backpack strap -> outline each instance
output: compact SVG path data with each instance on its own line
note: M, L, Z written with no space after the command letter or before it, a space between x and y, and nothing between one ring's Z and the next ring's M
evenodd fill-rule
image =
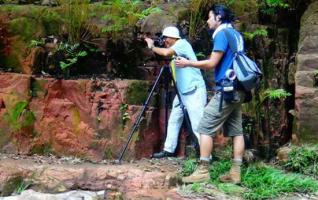
M229 44L230 48L234 54L233 62L234 60L238 54L240 54L243 52L238 51L237 43L234 37L230 34L229 30L225 29L224 28L224 32ZM237 61L239 64L239 66L242 72L246 77L248 74L247 70L243 67L242 68L243 64L242 61L239 59L237 59Z
M230 30L224 29L224 32L229 44L230 48L234 54L238 53L236 40L233 38L229 31Z

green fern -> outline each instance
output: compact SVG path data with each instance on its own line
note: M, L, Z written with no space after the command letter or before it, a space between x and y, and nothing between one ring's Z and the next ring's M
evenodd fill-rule
M13 109L9 109L4 115L4 119L9 123L10 128L14 131L18 131L23 127L29 126L30 125L34 122L35 118L35 117L34 113L27 109L28 104L29 103L25 101L21 101L16 104Z
M108 33L112 34L113 38L117 38L117 34L123 31L129 26L134 26L137 21L144 18L152 13L159 12L162 10L160 8L151 6L151 7L145 9L141 9L145 6L144 5L141 1L137 0L115 0L113 1L105 2L106 6L108 6L110 11L110 12L102 17L102 20L106 21L107 26L105 26L102 30L103 33Z
M268 90L264 91L262 96L261 97L261 103L262 103L266 100L277 100L282 99L282 100L287 98L287 97L292 95L288 92L287 92L283 89L266 89Z

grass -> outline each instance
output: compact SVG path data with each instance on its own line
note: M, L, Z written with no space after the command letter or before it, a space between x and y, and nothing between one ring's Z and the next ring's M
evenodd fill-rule
M285 194L297 192L304 193L311 193L318 190L318 181L310 177L293 173L286 173L282 170L267 165L263 163L255 163L242 167L242 182L240 186L232 184L227 184L219 182L219 176L223 174L229 170L231 165L231 160L221 160L212 163L210 167L210 175L211 179L208 184L217 186L216 187L225 193L236 196L240 196L246 199L252 200L257 199L266 199L278 197ZM185 176L189 175L196 167L193 160L188 160L184 162L181 174ZM203 185L193 184L187 188L193 193L200 195L205 191Z
M197 165L197 163L195 159L189 159L184 162L182 167L181 176L188 176L196 169Z
M269 166L263 165L253 165L243 169L242 178L242 185L249 189L244 193L243 197L246 199L265 199L277 197L281 194L297 192L306 193L314 192L318 190L318 181L306 176L298 174L290 173L286 173L283 171Z

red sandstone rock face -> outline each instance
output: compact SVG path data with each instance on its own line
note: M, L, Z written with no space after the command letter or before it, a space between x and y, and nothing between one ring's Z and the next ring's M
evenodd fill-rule
M138 116L140 111L141 106L129 105L127 111L130 118L124 127L121 121L120 105L126 102L126 90L132 81L128 80L107 81L97 80L59 80L48 78L32 78L31 76L18 74L0 74L0 114L2 118L0 125L1 130L0 133L2 139L0 143L2 149L10 153L47 153L52 152L58 155L73 155L95 160L106 158L117 158L128 137L127 135L132 124ZM148 157L152 154L154 150L158 150L161 135L160 134L156 109L149 109L138 130L135 134L126 154L126 158L135 158ZM3 116L20 101L29 101L28 110L34 113L36 119L32 125L19 130L12 130L8 121L4 120ZM24 133L26 129L30 133Z

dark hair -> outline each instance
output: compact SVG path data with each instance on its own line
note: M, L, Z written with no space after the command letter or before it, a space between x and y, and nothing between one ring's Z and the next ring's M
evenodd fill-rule
M230 23L234 21L235 19L234 13L228 8L225 5L221 4L215 4L211 7L210 11L212 11L213 12L215 16L220 15L221 17L221 19L220 19L222 23Z

